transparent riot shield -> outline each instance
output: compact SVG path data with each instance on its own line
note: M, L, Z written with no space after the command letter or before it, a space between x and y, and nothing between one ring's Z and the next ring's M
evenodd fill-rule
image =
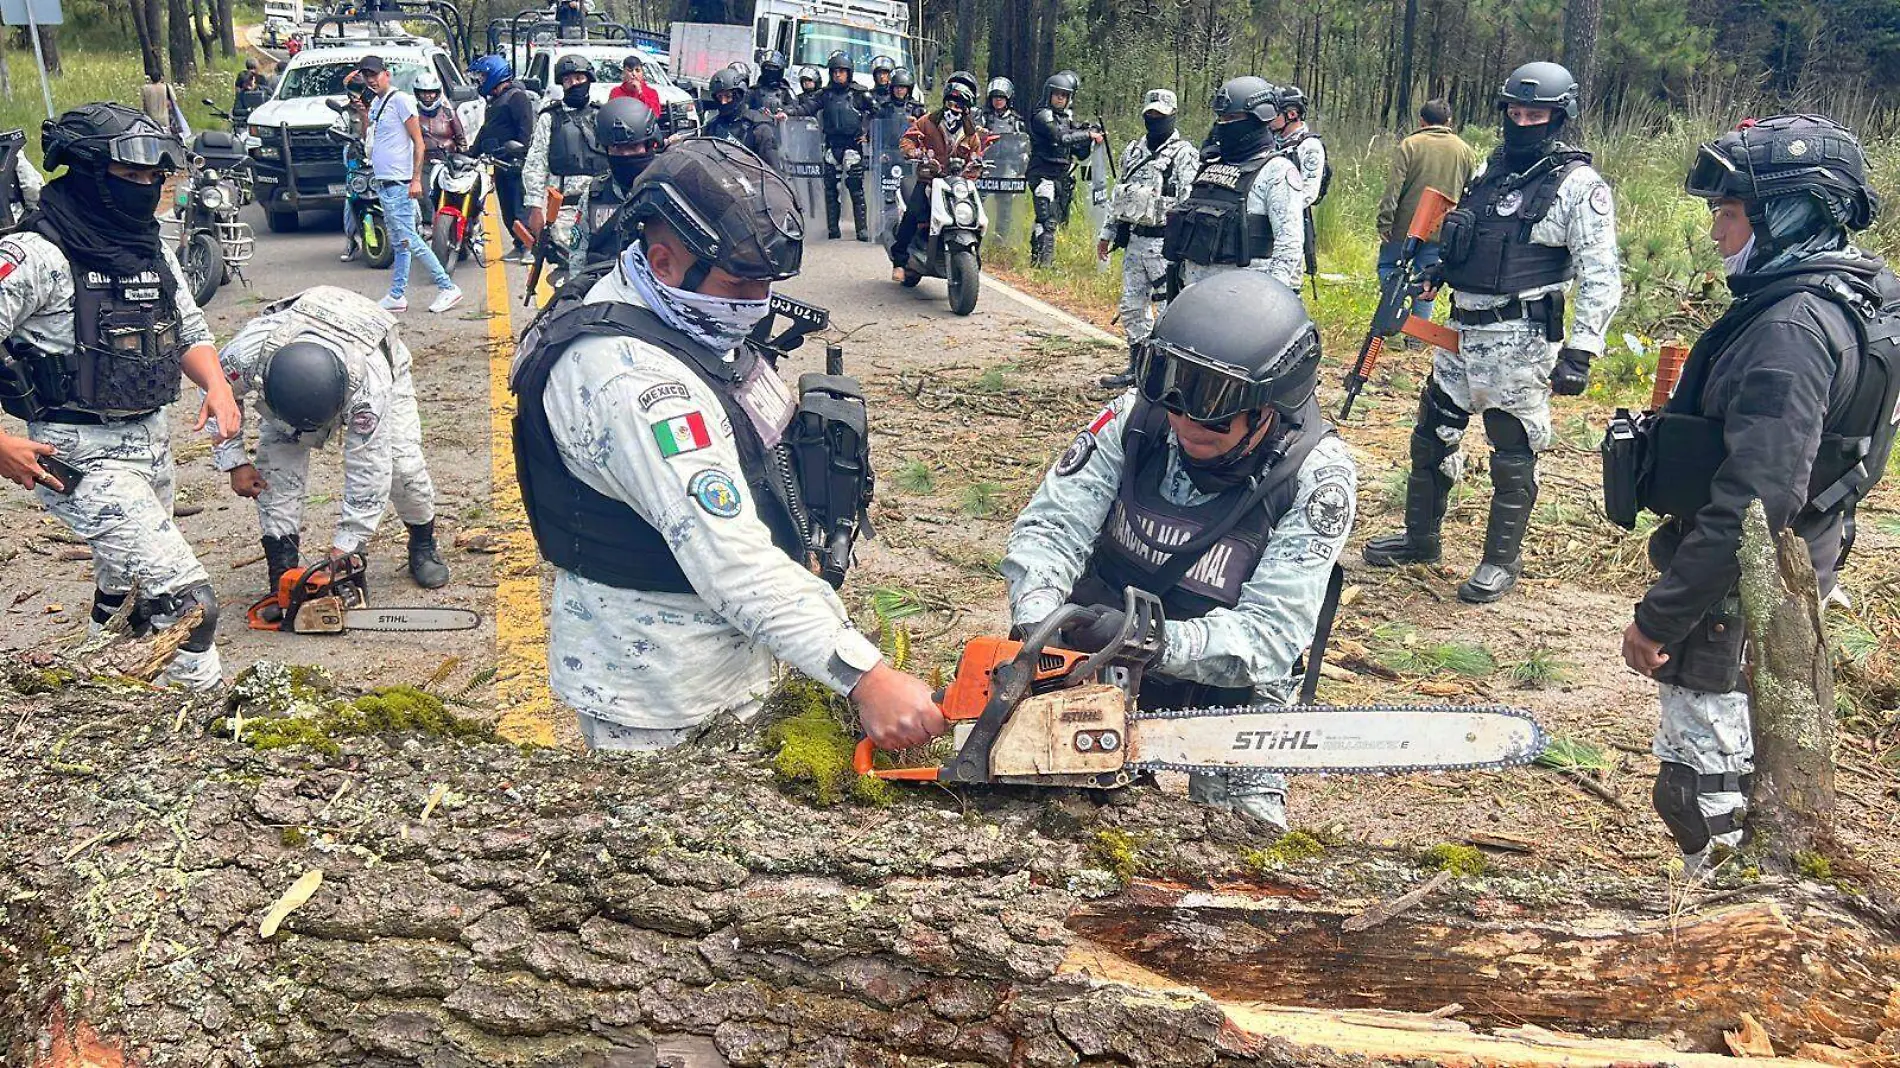
M897 108L880 110L871 120L865 187L868 226L875 239L887 248L893 243L896 229L904 209L904 197L915 170L914 162L904 159L899 146L901 138L909 124L908 117Z
M787 116L779 122L777 130L783 171L802 209L807 235L823 233L827 225L822 182L824 143L818 121L815 117Z
M1077 191L1088 227L1090 236L1099 234L1108 216L1109 200L1110 160L1105 142L1096 142L1084 167L1083 181Z
M987 241L1003 243L1015 248L1026 249L1033 212L1028 193L1027 169L1029 149L1028 135L1023 132L1011 132L995 138L985 149L983 175L975 182L983 197L984 208L990 222Z

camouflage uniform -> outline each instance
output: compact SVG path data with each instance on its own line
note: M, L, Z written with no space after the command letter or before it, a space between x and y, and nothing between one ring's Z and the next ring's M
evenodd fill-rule
M163 628L189 607L172 598L194 586L209 583L208 575L173 522L173 467L169 444L168 408L141 418L90 426L38 421L26 425L29 439L53 446L61 458L87 472L71 495L61 495L42 485L35 491L43 507L89 544L96 586L93 628L98 629L136 587L139 603L133 614ZM72 269L64 253L39 233L26 232L0 237L0 334L47 354L71 354L75 349ZM221 683L221 661L214 643L200 653L180 648L161 678L200 691ZM213 337L168 246L162 248L163 265L176 284L180 340L188 346L211 345Z
M327 443L335 429L342 430L344 489L332 546L340 552L361 552L374 535L386 506L393 502L402 522L413 527L434 521L435 490L423 456L419 415L408 350L398 335L394 318L362 295L323 285L275 305L245 326L222 350L220 359L239 404L255 388L261 417L255 465L269 487L256 499L261 530L264 537L286 537L300 534L309 454ZM342 353L351 386L339 427L303 434L277 420L264 405L261 375L267 356L285 343L315 339ZM217 469L228 472L251 462L240 437L214 447Z
M1689 766L1702 775L1752 774L1754 769L1752 728L1748 693L1740 690L1722 693L1706 692L1659 682L1660 723L1652 742L1652 753L1661 760ZM1740 790L1698 793L1697 806L1705 818L1723 816L1748 807L1748 796ZM1739 828L1711 836L1711 841L1732 847L1740 844L1743 831Z
M1175 133L1156 150L1150 150L1146 136L1134 138L1124 149L1119 173L1121 177L1111 193L1108 218L1098 238L1114 243L1122 226L1129 227L1123 262L1123 291L1118 311L1130 348L1146 339L1156 318L1165 308L1165 288L1168 266L1162 254L1162 232L1167 213L1192 184L1201 160L1198 149Z
M598 108L591 105L579 110L569 109L560 101L558 85L553 99L536 113L532 139L521 169L525 204L528 209L544 208L550 187L560 190L564 198L558 219L544 217L544 225L562 227L555 232L562 245L573 249L580 205L593 178L588 175L553 176L550 170L550 151L552 136L552 114L557 107L568 112L569 121L583 125L590 137Z
M1262 272L1297 292L1300 288L1304 264L1303 248L1305 192L1301 174L1288 159L1275 155L1261 170L1249 190L1246 214L1267 216L1275 236L1271 256L1255 258L1244 268ZM1194 263L1190 261L1181 263L1181 284L1185 286L1230 270L1241 269L1231 265Z
M1198 618L1166 621L1164 653L1151 670L1161 676L1224 687L1252 686L1256 701L1290 703L1298 687L1294 665L1311 642L1331 571L1343 550L1356 510L1356 467L1343 441L1331 436L1314 447L1302 465L1292 506L1276 525L1236 607L1216 609ZM1026 628L1042 620L1067 601L1086 568L1116 500L1124 462L1123 431L1137 398L1133 390L1112 402L1043 481L1011 531L1001 569L1009 588L1013 623ZM1236 807L1284 828L1286 776L1267 772L1237 772L1226 775L1194 775L1189 788L1196 800ZM1170 438L1170 453L1160 493L1172 503L1192 506L1215 499L1195 489ZM1086 457L1071 470L1070 456Z

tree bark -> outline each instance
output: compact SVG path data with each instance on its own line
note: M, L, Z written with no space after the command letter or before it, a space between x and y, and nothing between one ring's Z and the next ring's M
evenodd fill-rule
M1804 541L1789 528L1777 537L1771 536L1760 501L1755 501L1744 518L1741 591L1750 642L1750 701L1755 743L1756 779L1748 819L1753 835L1771 861L1783 871L1796 867L1798 854L1823 856L1830 852L1836 735L1833 671L1816 576Z
M237 46L235 34L234 13L232 0L214 0L214 18L221 54L228 59L237 55Z
M1564 63L1578 82L1583 114L1587 117L1595 115L1596 54L1603 13L1603 0L1565 0L1564 17Z
M188 82L196 68L196 59L188 0L166 0L167 55L170 72L170 82L180 85Z
M162 21L158 0L131 0L129 6L141 55L144 74L148 77L162 77L164 72L161 44L163 34Z
M1396 109L1399 124L1403 125L1411 122L1413 117L1412 96L1414 57L1419 0L1406 0L1401 38Z
M778 786L765 759L706 748L647 758L605 758L427 735L339 738L332 754L298 746L261 750L199 731L207 715L254 738L272 712L333 698L251 676L222 710L117 681L70 683L41 664L11 669L5 721L13 725L0 767L12 804L0 813L0 1062L45 1068L91 1065L597 1065L814 1065L949 1062L1000 1066L1249 1064L1339 1068L1402 1052L1411 1063L1712 1066L1713 1059L1611 1038L1557 1037L1525 1027L1494 1037L1461 1022L1360 1009L1473 1005L1466 1018L1621 1034L1681 1031L1707 1050L1746 1008L1784 1045L1827 1034L1873 1040L1900 1021L1894 918L1860 913L1861 901L1802 884L1747 889L1717 909L1664 912L1651 886L1602 873L1544 879L1521 901L1507 883L1449 888L1381 927L1346 935L1343 920L1425 878L1390 855L1339 849L1267 877L1242 870L1243 849L1258 844L1236 817L1145 787L1091 801L1043 791L904 791L890 808L816 807ZM282 913L285 890L320 870L322 883L266 938L260 920ZM144 671L163 659L147 648L100 666ZM1117 886L1130 867L1169 881Z
M209 68L213 61L213 47L216 42L216 31L206 17L205 0L191 0L191 26L199 44L204 65Z
M38 31L40 47L48 74L55 75L62 73L61 57L59 47L57 26L39 26ZM32 41L25 41L25 46L30 49L32 45Z

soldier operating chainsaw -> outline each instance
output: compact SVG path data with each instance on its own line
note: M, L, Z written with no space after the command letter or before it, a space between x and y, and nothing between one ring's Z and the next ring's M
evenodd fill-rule
M420 422L409 353L392 316L358 293L322 285L269 305L224 347L219 358L239 402L255 391L261 421L255 462L239 437L219 442L213 458L238 495L256 500L271 590L298 564L309 454L338 435L343 453L342 508L331 541L333 557L364 552L374 535L386 507L392 503L408 530L408 571L420 587L445 586L451 575L435 543L435 489L423 457Z
M177 139L135 109L103 102L71 110L41 126L46 170L66 169L43 189L40 206L0 241L0 335L6 338L0 365L0 408L27 423L25 439L0 431L0 475L36 491L42 505L91 547L95 585L92 619L95 628L123 616L137 633L174 624L196 608L203 613L165 670L165 679L199 690L221 683L220 660L214 642L220 608L208 576L172 520L173 473L166 408L178 395L181 373L206 390L197 426L215 420L222 436L239 433L241 413L219 368L211 333L154 217L166 174L185 166L185 151Z
M1136 350L1137 388L1111 403L1071 441L1012 529L1003 563L1015 626L1026 630L1069 602L1089 610L1062 630L1060 645L1085 652L1100 649L1124 628L1124 590L1135 588L1159 598L1167 616L1160 648L1137 695L1141 710L1290 701L1299 685L1294 667L1314 638L1332 574L1350 531L1356 506L1355 463L1317 406L1316 378L1321 346L1317 330L1293 290L1259 272L1232 271L1183 289ZM1285 778L1269 771L1195 772L1190 781L1191 796L1285 828Z
M798 274L803 244L800 209L787 182L741 146L723 139L693 138L665 151L642 174L622 211L638 237L582 300L556 300L523 337L511 382L520 399L513 436L524 501L540 551L556 568L548 657L553 690L577 712L585 741L594 748L651 750L679 744L715 715L754 716L771 684L775 656L855 702L867 732L885 745L917 745L946 729L926 684L883 663L876 647L853 627L834 590L807 566L815 554L828 580L840 581L870 493L864 405L854 382L839 375L803 375L796 396L779 380L769 351L749 339L771 312L771 284Z

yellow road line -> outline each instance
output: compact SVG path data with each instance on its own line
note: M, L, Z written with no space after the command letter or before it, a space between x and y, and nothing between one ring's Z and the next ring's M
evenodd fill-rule
M563 714L548 689L547 640L540 577L540 559L529 530L520 494L511 442L515 399L507 384L516 335L511 297L501 253L509 247L499 227L499 213L491 197L484 212L485 242L491 256L485 278L490 348L491 473L493 525L504 547L496 559L498 583L495 600L497 669L495 685L500 716L498 731L513 741L554 745L554 721Z

